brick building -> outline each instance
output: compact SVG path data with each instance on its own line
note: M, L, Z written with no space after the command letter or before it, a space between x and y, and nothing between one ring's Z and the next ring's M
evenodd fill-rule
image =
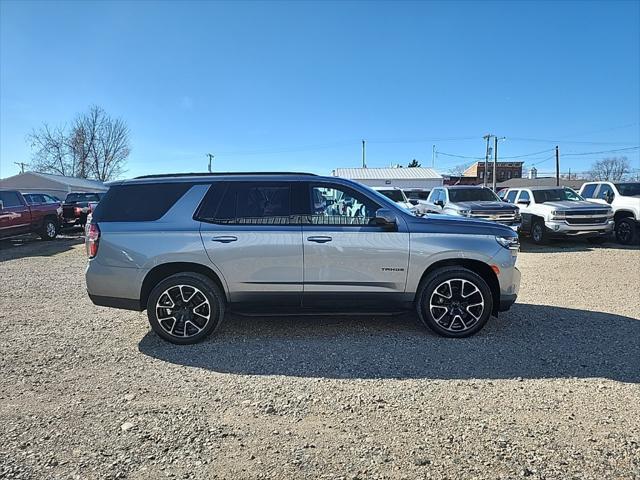
M514 178L521 178L522 174L523 162L501 162L497 162L496 175L498 183ZM463 173L463 177L470 179L473 178L476 184L482 183L485 177L484 162L480 161L475 163L466 169ZM493 161L488 161L487 183L491 183L493 174Z

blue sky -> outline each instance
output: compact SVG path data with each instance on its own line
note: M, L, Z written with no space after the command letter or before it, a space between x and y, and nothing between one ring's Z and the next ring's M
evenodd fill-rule
M362 138L367 140L367 160L370 167L409 162L413 157L430 166L433 143L439 152L435 166L441 171L473 160L443 155L484 156L483 134L489 132L508 137L500 146L500 156L526 155L560 145L562 170L585 171L593 161L616 153L577 155L564 154L613 150L640 145L640 2L327 2L17 2L2 0L0 4L0 178L17 173L15 162L29 161L32 155L24 136L43 122L62 125L92 104L102 105L110 114L124 118L130 127L132 147L127 176L159 172L206 171L207 152L215 153L214 170L296 170L328 174L335 167L360 166ZM549 152L521 158L544 172L554 168ZM635 168L640 168L638 149L617 153L626 154Z

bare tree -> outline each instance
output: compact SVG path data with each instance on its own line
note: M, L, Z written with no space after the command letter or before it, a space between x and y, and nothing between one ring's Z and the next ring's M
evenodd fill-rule
M619 181L630 173L630 164L627 157L610 157L598 161L593 164L591 168L590 175L591 179L605 181Z
M29 136L34 152L32 166L35 170L82 178L89 178L106 181L116 178L125 172L126 160L130 152L129 130L125 122L121 119L111 117L100 106L93 106L85 113L79 114L75 119L69 132L62 128L52 130L46 124Z
M69 176L74 174L74 167L71 158L67 140L67 134L64 127L51 128L48 124L44 124L39 130L34 130L27 136L27 140L30 144L33 152L33 160L30 167L37 171L52 173Z
M465 171L467 170L470 165L471 164L462 164L449 168L448 173L452 176L458 176L458 177L462 176Z

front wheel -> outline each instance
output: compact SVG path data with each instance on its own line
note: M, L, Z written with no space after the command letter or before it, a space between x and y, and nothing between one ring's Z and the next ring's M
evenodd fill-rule
M147 303L147 314L152 329L163 339L176 344L192 344L203 340L215 331L220 324L224 315L225 303L223 295L218 286L207 277L196 273L187 272L173 275L163 280L152 290Z
M57 237L58 231L58 227L57 222L49 218L44 220L43 226L39 234L41 239L47 241L53 240Z
M541 245L546 244L548 240L544 222L540 220L537 220L533 222L531 229L531 237L534 243Z
M636 233L636 228L635 221L631 218L623 218L615 222L615 235L617 242L622 244L627 245L633 244L635 239Z
M422 323L438 334L445 336L458 338L471 336L481 330L488 320L493 309L493 300L491 291L485 280L474 272L462 267L447 267L438 269L431 273L423 280L419 289L416 305L418 315Z

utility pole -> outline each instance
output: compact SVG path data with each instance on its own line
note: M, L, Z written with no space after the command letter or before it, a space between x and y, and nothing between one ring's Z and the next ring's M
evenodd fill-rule
M367 168L366 163L366 152L365 141L363 138L362 143L362 168Z
M559 147L557 146L555 147L556 167L556 186L560 186L560 176L559 157Z
M21 172L19 173L24 173L25 169L25 167L26 163L22 162L15 162L13 163L21 167Z
M436 168L435 167L435 162L436 146L434 145L432 145L432 169Z
M492 136L491 134L487 134L482 138L486 139L486 153L484 166L483 181L483 186L486 187L487 185L488 166L489 150L490 149L489 145L490 139Z
M497 166L498 152L498 137L494 135L494 156L492 182L492 189L495 193L496 189Z
M212 173L212 163L214 156L213 154L209 153L205 155L207 155L209 159L208 168L208 172L211 173Z

